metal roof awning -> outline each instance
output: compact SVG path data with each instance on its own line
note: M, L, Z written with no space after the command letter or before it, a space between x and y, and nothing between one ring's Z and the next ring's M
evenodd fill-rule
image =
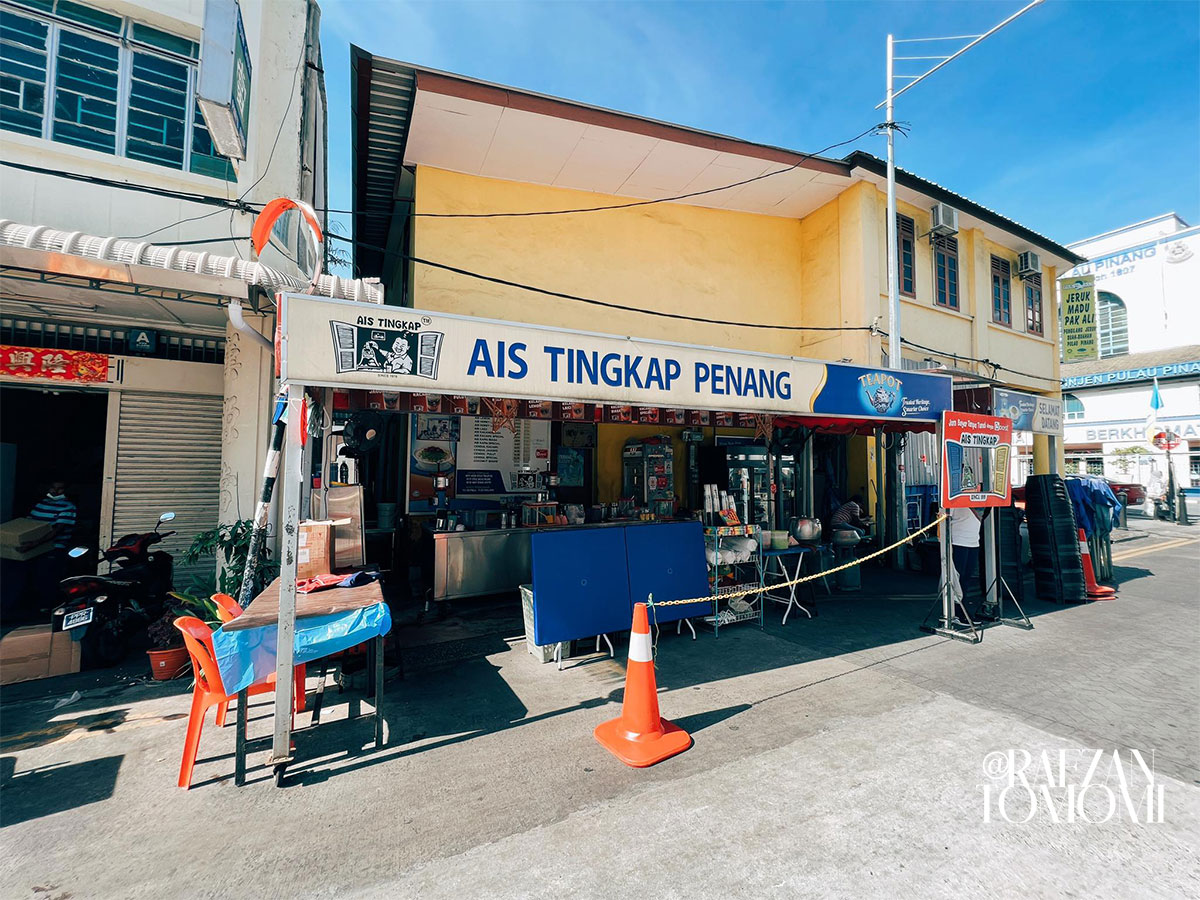
M254 261L168 246L90 235L0 220L0 291L10 312L15 304L33 314L55 317L76 316L98 324L121 324L133 321L143 325L224 334L228 301L244 302L248 312L265 313L271 312L276 291L309 289L302 281ZM312 292L322 296L381 304L384 290L377 282L322 275Z

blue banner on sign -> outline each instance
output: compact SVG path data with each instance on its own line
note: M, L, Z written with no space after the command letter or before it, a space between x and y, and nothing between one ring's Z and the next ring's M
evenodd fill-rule
M812 408L814 413L857 417L933 421L937 421L943 411L952 409L952 382L948 376L882 369L871 369L853 366L826 366L825 379L813 398Z
M1014 430L1032 430L1033 419L1037 404L1038 397L1024 393L998 388L993 388L993 415L1012 419Z

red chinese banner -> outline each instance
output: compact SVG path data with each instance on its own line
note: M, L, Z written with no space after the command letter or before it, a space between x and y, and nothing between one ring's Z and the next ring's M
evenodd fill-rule
M93 383L105 383L108 377L109 360L107 355L82 351L42 348L32 348L0 345L0 374L16 377L52 379L62 381Z

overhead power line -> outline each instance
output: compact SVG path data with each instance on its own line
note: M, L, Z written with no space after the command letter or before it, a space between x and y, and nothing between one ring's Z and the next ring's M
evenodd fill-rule
M666 197L615 204L565 209L478 213L438 213L432 212L410 213L410 217L429 218L501 218L566 215L626 209L679 201L732 189L789 172L801 167L804 162L836 148L850 144L885 127L882 123L873 126L846 140L836 142L811 153L802 154L794 164L739 181L701 190ZM249 214L258 212L265 204L245 201L245 197L265 176L266 172L235 200L190 192L141 185L136 183L68 172L56 169L0 160L0 164L26 171L101 185L118 189L129 190L236 210ZM392 217L392 212L377 212L327 208L316 209L329 214L375 217ZM149 234L165 230L191 219L166 225ZM274 144L266 166L269 166L275 150Z

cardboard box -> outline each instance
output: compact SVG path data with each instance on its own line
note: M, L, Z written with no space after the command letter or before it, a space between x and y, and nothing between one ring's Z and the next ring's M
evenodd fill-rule
M53 549L53 540L45 540L54 532L51 523L33 518L16 518L0 525L0 558L20 561L34 558L48 552ZM31 544L39 544L31 550L22 550L18 548Z
M334 533L336 526L347 524L349 520L307 520L299 524L297 563L297 579L301 580L332 572L334 565Z
M74 673L80 671L81 645L67 632L53 632L51 624L17 628L0 637L0 684L4 685L58 675Z

